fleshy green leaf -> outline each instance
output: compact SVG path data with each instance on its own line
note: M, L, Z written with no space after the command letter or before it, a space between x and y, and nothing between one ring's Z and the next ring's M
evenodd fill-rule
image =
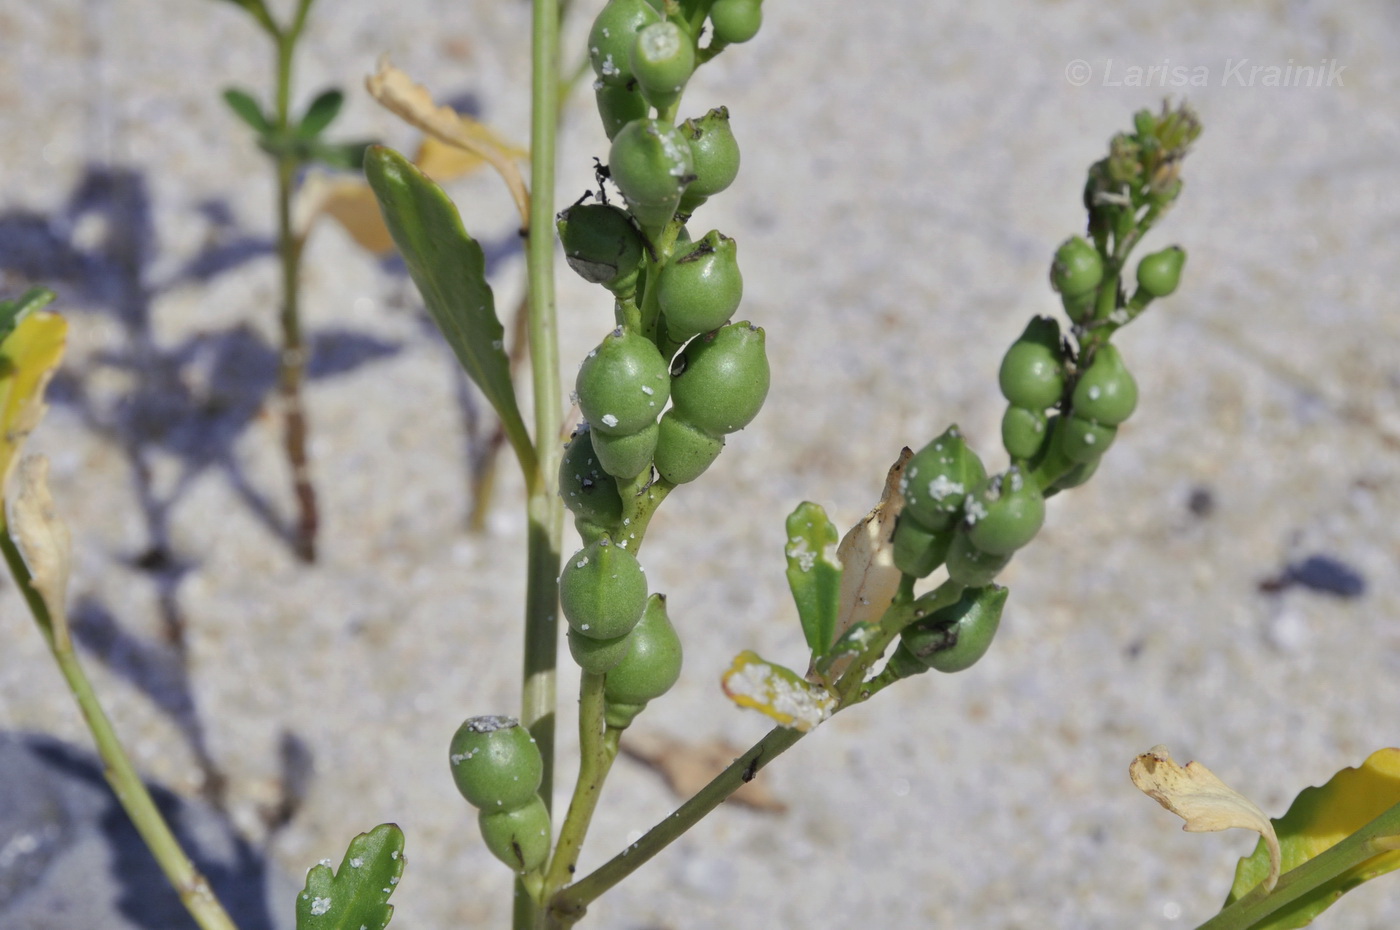
M394 908L387 902L403 873L405 862L403 855L404 836L396 824L382 824L367 833L356 836L349 845L339 869L334 873L325 861L308 871L305 887L296 898L296 930L384 930L391 920Z
M803 501L786 520L787 542L785 552L787 563L786 575L806 639L815 660L824 656L832 645L840 602L841 564L837 556L838 531L819 504Z
M1343 769L1322 786L1303 789L1284 816L1273 821L1280 845L1285 873L1320 855L1360 829L1400 801L1400 748L1386 748L1374 752L1360 767ZM1346 892L1375 877L1400 868L1400 850L1384 851L1328 881L1307 895L1283 907L1261 923L1253 925L1253 930L1289 930L1307 925ZM1240 861L1226 906L1245 895L1265 879L1268 871L1267 852L1262 847Z
M792 670L764 660L753 651L745 651L737 656L722 678L722 687L728 697L740 706L760 711L783 726L806 732L829 717L837 701L823 687L809 682Z
M239 88L231 87L224 90L223 98L232 111L250 127L261 135L271 133L273 129L273 124L263 112L255 98L249 93Z
M326 129L338 115L344 103L344 95L339 89L331 89L321 93L312 101L297 128L297 135L303 138L314 138Z
M504 330L496 314L492 292L486 280L483 249L465 231L455 206L443 191L399 153L382 146L372 146L365 155L365 170L395 243L406 262L411 275L433 317L464 368L496 410L508 432L526 433L510 376L508 359L503 347Z

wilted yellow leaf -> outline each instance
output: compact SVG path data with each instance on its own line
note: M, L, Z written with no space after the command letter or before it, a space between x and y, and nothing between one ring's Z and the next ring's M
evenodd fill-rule
M393 251L395 246L383 218L378 201L369 185L361 179L315 173L310 176L298 193L296 227L307 231L313 222L322 216L327 216L338 222L361 248L376 255L383 255Z
M66 614L66 595L71 566L71 534L57 512L48 485L48 459L42 456L31 456L22 460L15 472L6 500L8 531L19 550L30 576L30 583L39 594L49 612L55 648L66 650L70 646Z
M795 672L782 666L767 662L750 650L737 655L731 667L722 677L722 687L728 697L740 706L758 710L785 727L808 731L829 717L836 704L835 699L822 687L809 683Z
M437 105L428 90L414 81L383 58L376 73L367 78L366 85L371 95L382 105L410 124L442 142L469 152L483 159L494 167L506 183L520 213L522 228L528 228L529 195L517 163L519 149L506 143L487 128L471 118L462 116L450 107Z
M1264 883L1265 891L1272 890L1279 876L1281 857L1277 835L1270 820L1254 803L1226 785L1200 762L1192 762L1183 767L1172 760L1166 747L1159 745L1136 757L1130 767L1130 776L1135 786L1186 821L1183 829L1190 832L1213 832L1238 827L1260 833L1268 847L1270 868Z
M41 420L46 409L43 399L44 390L61 360L66 343L66 321L57 314L38 312L27 316L0 344L0 498L7 493L8 482L25 439Z
M442 183L463 177L490 163L480 152L443 142L432 136L425 136L413 160L415 165L436 182ZM497 134L493 129L467 116L458 115L464 130L479 138L484 146L492 147L507 157L519 160L528 159L528 150L514 144Z

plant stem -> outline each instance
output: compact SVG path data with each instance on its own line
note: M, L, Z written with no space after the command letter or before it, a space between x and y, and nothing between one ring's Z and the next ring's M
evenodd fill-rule
M1387 810L1357 831L1315 857L1284 874L1271 893L1263 894L1261 886L1248 893L1199 926L1196 930L1248 930L1290 904L1302 898L1351 869L1391 848L1387 841L1400 833L1400 803Z
M564 510L553 483L561 454L561 398L553 268L554 253L555 149L558 119L559 0L532 0L532 66L531 195L526 249L529 303L528 332L533 391L536 457L532 467L526 470L528 537L523 689L521 718L537 742L545 764L540 793L548 807L552 802L558 636L558 579ZM533 899L517 892L513 918L515 930L526 930L537 925L540 916Z
M616 885L696 824L770 762L807 734L803 731L776 726L762 739L737 759L699 792L635 843L581 880L555 894L549 902L549 928L569 928L585 914L588 904Z
M207 881L190 860L159 811L121 744L88 679L66 634L67 618L52 616L43 600L34 589L27 569L4 523L0 519L0 547L38 625L44 632L54 657L84 717L104 764L104 775L126 813L191 915L202 930L238 930L214 894Z
M293 540L296 553L304 562L315 562L319 520L316 491L312 480L308 454L308 427L303 398L306 353L300 318L299 297L300 265L305 238L296 234L292 224L292 200L299 161L295 155L283 151L276 156L278 232L278 251L281 268L282 304L279 320L281 335L278 386L284 417L283 432L284 448L291 472L297 515ZM285 137L290 125L290 100L294 50L304 25L312 0L301 0L291 26L275 31L277 78L275 106L275 129Z
M605 705L605 675L584 672L580 683L579 722L580 750L580 769L571 803L559 835L545 881L545 898L568 883L575 870L579 853L601 794L602 788L618 750L618 731L607 728L604 717Z

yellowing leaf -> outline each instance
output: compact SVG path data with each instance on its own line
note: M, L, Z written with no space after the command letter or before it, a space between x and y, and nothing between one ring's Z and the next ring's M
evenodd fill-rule
M731 667L722 677L722 687L728 697L742 707L758 710L785 727L808 731L829 717L836 704L835 699L823 688L808 682L795 672L782 666L767 662L750 650L737 655Z
M407 75L386 60L380 61L379 70L365 81L369 92L382 105L412 125L440 141L472 153L492 165L502 177L515 200L523 228L528 228L529 198L519 167L516 163L518 149L508 145L480 123L459 114L449 106L438 106L427 89L413 82Z
M61 360L66 343L66 321L57 314L38 312L26 317L0 344L0 498L6 497L9 479L25 439L41 420L46 407L43 401L44 390Z
M392 252L395 247L392 237L384 221L377 197L367 183L359 179L313 173L298 192L296 229L307 230L320 216L327 216L339 223L359 246L372 254L383 255Z
M416 166L434 180L441 183L465 176L488 164L487 159L479 152L443 142L432 136L425 136L413 160ZM528 150L514 144L500 136L491 128L469 117L459 115L463 129L481 140L482 144L496 149L506 156L519 160L528 158Z
M20 463L6 499L8 530L19 550L30 576L30 584L39 594L48 609L55 649L66 650L70 647L66 613L66 595L71 566L71 534L57 512L48 485L48 460L42 456L29 456Z
M1314 858L1357 831L1400 801L1400 748L1385 748L1372 753L1360 767L1343 769L1322 786L1303 789L1283 816L1273 821L1281 846L1283 870L1291 870ZM1285 930L1305 926L1347 891L1371 879L1400 867L1400 852L1390 838L1376 842L1375 847L1386 850L1346 871L1272 914L1266 921L1255 925L1256 930ZM1258 886L1267 873L1266 851L1259 847L1251 856L1241 859L1227 904L1234 902Z
M1166 747L1159 745L1137 757L1130 766L1130 776L1135 786L1186 821L1184 830L1191 832L1212 832L1238 827L1259 833L1267 850L1269 867L1265 882L1266 890L1271 890L1277 881L1280 870L1280 855L1278 839L1269 818L1251 801L1229 787L1198 761L1182 767L1172 760Z
M838 615L834 638L838 640L852 627L861 623L875 624L881 619L898 590L903 573L894 565L892 535L904 501L899 488L904 469L912 454L906 447L889 471L881 497L873 509L844 536L836 552L842 569ZM831 662L824 675L830 680L839 677L854 656L848 656ZM808 676L816 675L814 666Z

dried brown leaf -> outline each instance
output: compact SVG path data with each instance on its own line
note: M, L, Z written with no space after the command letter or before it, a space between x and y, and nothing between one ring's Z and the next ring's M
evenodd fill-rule
M742 754L743 750L719 738L697 743L678 740L664 735L629 729L620 745L621 751L657 772L675 795L684 799L693 796ZM755 778L741 786L729 798L733 802L766 812L784 813L788 806L775 796L764 781Z

